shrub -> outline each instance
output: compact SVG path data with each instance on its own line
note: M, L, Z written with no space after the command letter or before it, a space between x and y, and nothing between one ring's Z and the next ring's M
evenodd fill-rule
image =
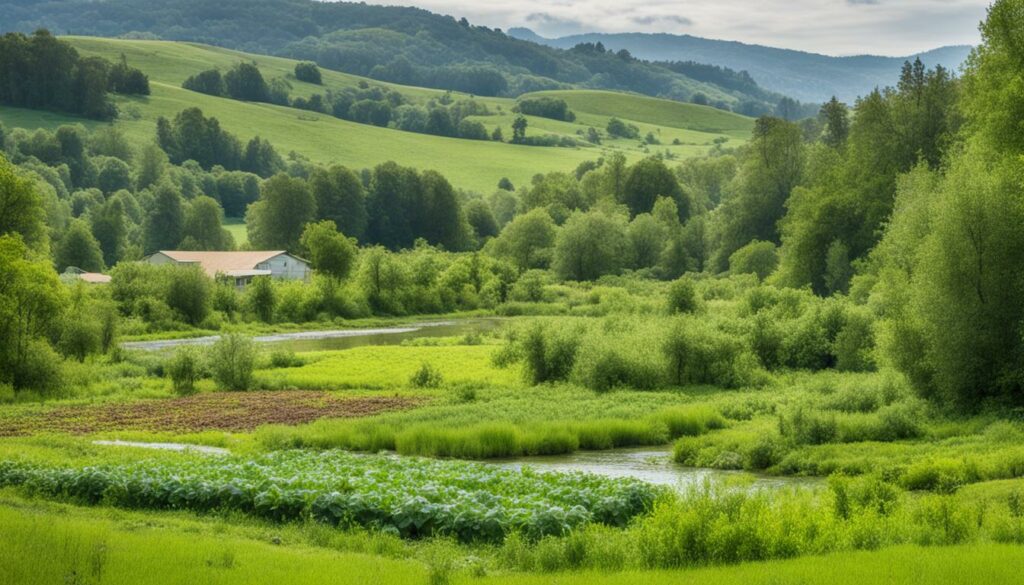
M218 387L223 390L247 390L251 388L253 381L253 371L255 367L256 351L254 343L251 339L240 334L225 334L210 349L210 367L212 375Z
M754 240L745 246L735 251L729 258L729 265L730 273L737 274L751 273L756 275L759 280L763 280L777 269L779 260L776 246L771 242L765 242Z
M199 267L178 267L169 277L167 282L166 299L167 305L178 313L186 321L192 325L198 325L206 318L209 312L211 303L211 281Z
M635 333L624 331L601 332L591 331L585 336L574 365L573 378L594 391L603 392L619 387L647 390L657 388L663 384L663 369L657 360L651 360L651 351L645 351L650 344L650 340L639 339ZM656 348L648 348L654 352Z
M50 396L57 395L63 389L65 381L64 362L48 343L40 339L32 339L27 342L27 347L22 360L14 363L11 371L7 373L11 378L13 387L19 389L30 389L44 396Z
M874 365L873 351L874 345L873 319L866 309L847 310L845 324L836 336L833 346L836 362L835 366L838 371L867 371L873 369Z
M305 362L302 358L298 357L294 351L285 349L276 350L271 353L269 358L270 366L274 368L290 368L303 366Z
M733 388L756 383L759 379L757 360L744 346L740 338L718 330L706 321L690 317L683 317L674 322L662 342L661 351L666 361L668 379L673 385L714 384L729 388Z
M582 335L577 329L550 326L540 323L535 323L524 331L516 334L506 351L508 362L522 362L527 380L533 384L567 380L574 366Z
M669 287L667 300L669 313L691 313L696 312L699 307L699 303L695 287L690 279L684 277L672 282Z
M84 361L86 356L97 352L101 347L103 334L100 323L90 315L84 314L74 314L65 319L62 329L59 346L63 353L80 361Z
M428 362L424 362L416 372L410 377L410 385L417 388L436 388L441 386L443 382L443 377L440 371Z
M798 444L807 444L818 445L834 441L838 435L838 425L835 414L823 412L802 405L795 408L789 413L780 417L780 431L783 436L790 438Z
M196 393L195 384L202 377L200 352L195 346L183 345L178 348L167 366L166 370L172 382L172 388L175 393L182 396Z
M276 295L271 277L255 277L250 284L246 293L246 303L250 311L264 322L269 323L273 321L276 302Z
M312 62L300 62L295 65L294 72L296 79L306 82L321 85L322 83L322 76L320 71L316 64Z

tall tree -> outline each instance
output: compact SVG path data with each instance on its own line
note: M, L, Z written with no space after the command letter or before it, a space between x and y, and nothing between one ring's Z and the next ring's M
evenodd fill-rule
M349 236L361 240L365 237L367 226L366 193L362 183L356 174L345 166L335 165L328 168L316 168L309 177L309 185L317 204L317 218L333 221L340 231Z
M98 242L92 233L87 221L80 219L73 220L68 229L57 245L55 251L55 262L58 270L62 271L71 266L90 272L101 272L105 267L101 250Z
M35 249L45 249L48 243L48 237L45 221L45 211L40 194L30 179L19 176L16 168L8 162L4 155L0 153L0 236L10 234L19 234L26 244Z
M246 222L249 241L253 247L266 249L299 250L299 240L306 224L316 218L316 203L305 181L282 173L268 179L262 184L260 199L251 205L246 214Z
M189 250L230 250L235 246L231 235L223 226L224 213L220 205L215 199L205 196L199 196L190 201L187 206L183 227L183 239L181 243L181 248Z
M328 219L319 222L307 224L300 239L300 243L315 270L336 280L342 280L348 277L355 263L357 248L355 242L338 231L334 223Z
M156 186L152 207L147 216L145 226L146 241L145 248L145 253L151 253L161 250L173 250L177 248L183 237L184 219L184 213L181 195L169 181L165 181Z

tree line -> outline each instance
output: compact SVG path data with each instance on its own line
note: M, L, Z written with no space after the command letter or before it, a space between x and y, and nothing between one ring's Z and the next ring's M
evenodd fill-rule
M148 95L150 90L147 77L139 70L129 66L123 55L119 62L113 63L98 57L83 57L69 44L56 38L43 28L30 35L10 32L0 37L0 103L10 106L59 111L107 121L117 116L117 109L110 99L109 94Z

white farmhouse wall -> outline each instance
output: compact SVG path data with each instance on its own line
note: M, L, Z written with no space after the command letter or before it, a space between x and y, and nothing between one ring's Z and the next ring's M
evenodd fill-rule
M270 270L272 277L276 278L294 280L308 280L311 273L310 268L306 262L286 254L281 254L265 262L258 264L255 268L259 270Z

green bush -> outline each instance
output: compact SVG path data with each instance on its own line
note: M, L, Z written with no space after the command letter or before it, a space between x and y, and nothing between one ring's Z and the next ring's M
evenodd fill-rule
M272 368L291 368L304 366L306 362L293 351L288 349L281 349L271 352L269 359L269 363Z
M689 278L683 277L672 282L668 287L667 300L668 313L693 313L697 311L699 307L699 302L696 290L693 283Z
M717 329L706 320L689 317L681 317L672 324L663 340L661 350L667 369L667 377L673 385L712 384L730 388L758 383L760 376L757 360L744 345L741 338Z
M416 388L435 388L440 387L443 383L443 377L440 371L430 363L424 362L410 378L410 385Z
M754 240L745 246L735 251L729 258L729 271L734 274L755 274L759 280L763 280L775 271L779 262L777 247L771 242Z
M178 348L165 369L172 381L172 388L175 393L182 396L194 394L196 390L195 385L202 376L201 354L198 348L188 345L183 345Z
M253 372L255 367L256 355L255 345L251 338L238 334L225 334L210 348L210 367L212 376L218 387L223 390L249 390L253 385Z

